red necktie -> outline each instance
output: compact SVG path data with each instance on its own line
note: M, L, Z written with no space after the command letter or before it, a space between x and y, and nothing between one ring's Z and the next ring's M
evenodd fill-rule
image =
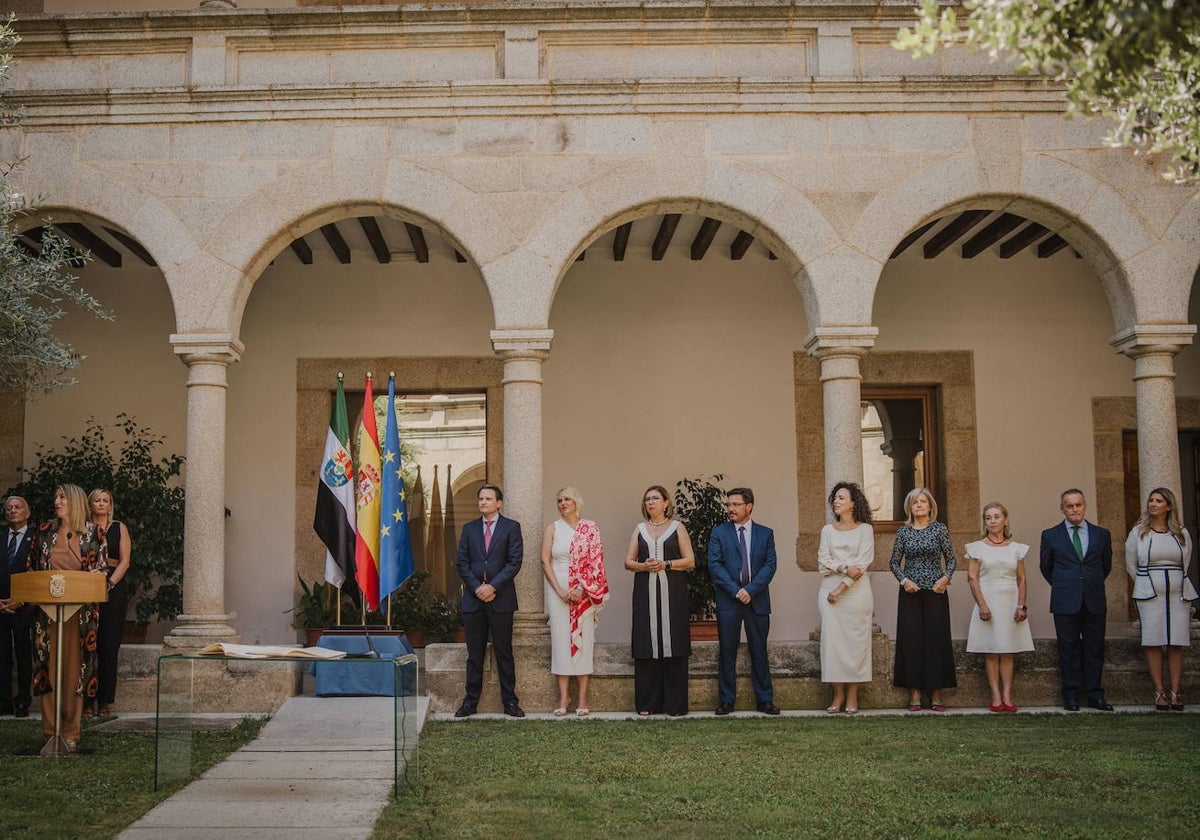
M492 537L492 527L495 521L485 520L484 525L485 529L484 538L484 543L485 553L489 550Z

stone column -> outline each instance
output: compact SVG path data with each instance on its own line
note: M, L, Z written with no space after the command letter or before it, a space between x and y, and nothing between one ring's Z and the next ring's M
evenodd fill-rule
M516 580L519 609L514 618L514 637L517 642L545 639L548 652L548 632L540 559L543 508L542 489L542 365L549 352L554 331L547 329L492 330L491 338L495 352L503 360L504 430L504 514L520 522L524 541L524 555L522 569Z
M823 391L825 491L829 490L837 481L845 480L863 484L863 466L861 432L861 377L859 361L874 344L878 329L870 326L844 326L815 329L805 341L805 350L820 360Z
M173 334L170 339L176 353L188 367L187 396L183 610L176 627L164 640L164 646L182 648L201 647L216 641L239 641L230 623L232 616L225 612L224 593L225 552L225 479L227 366L241 359L243 345L227 333Z
M1180 490L1180 466L1178 452L1178 428L1176 412L1174 358L1184 346L1191 344L1196 329L1195 325L1136 325L1118 334L1110 342L1115 349L1133 360L1136 395L1140 497L1143 501L1152 489L1160 486L1169 488L1178 495Z

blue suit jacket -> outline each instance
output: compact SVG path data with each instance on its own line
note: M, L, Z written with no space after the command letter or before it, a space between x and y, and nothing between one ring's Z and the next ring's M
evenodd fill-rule
M739 541L736 526L731 522L726 522L714 528L711 533L708 548L709 571L715 586L716 604L718 610L732 610L741 606L735 596L742 587L751 597L751 607L757 615L768 615L771 611L769 591L769 584L775 574L777 561L773 530L754 521L751 530L749 552L751 581L744 587L738 583L742 565Z
M475 612L484 608L485 604L475 596L474 591L485 581L495 588L496 596L490 607L499 612L514 612L518 609L514 580L522 565L523 541L519 523L501 515L497 519L488 551L484 552L484 532L482 516L465 524L462 531L456 558L457 571L464 584L461 608L463 612Z
M1056 614L1074 614L1085 610L1094 614L1102 614L1106 612L1105 579L1112 569L1112 548L1110 531L1087 522L1088 547L1082 560L1078 558L1067 528L1062 522L1042 532L1040 548L1040 569L1043 576L1051 585L1050 612Z
M37 527L31 520L27 525L25 532L17 545L15 558L7 566L4 561L6 557L9 529L7 525L0 526L0 597L9 598L11 589L10 575L25 572L29 555L37 532Z

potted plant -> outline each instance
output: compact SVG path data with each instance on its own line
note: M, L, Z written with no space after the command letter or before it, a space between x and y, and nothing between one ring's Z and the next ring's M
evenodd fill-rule
M403 631L414 647L423 647L426 642L449 642L460 623L458 611L450 606L444 598L434 593L430 585L431 574L427 572L416 572L403 587L391 596L391 625Z
M725 479L722 474L681 479L677 482L674 496L675 518L684 524L691 539L695 555L695 568L687 573L689 606L693 627L693 638L716 639L715 589L709 572L707 551L711 530L728 519L724 508L725 490L718 484Z
M112 492L116 519L127 524L134 548L128 575L133 622L143 633L150 620L173 620L182 610L184 490L178 481L185 458L175 453L156 458L156 451L166 440L124 413L117 415L115 426L124 434L115 455L101 423L90 418L81 436L68 438L59 450L36 449L37 462L25 480L7 492L23 496L29 502L36 522L52 518L54 487L66 483L78 484L86 492L102 487Z
M334 599L339 591L324 580L314 580L310 585L298 576L301 591L297 598L295 606L290 610L306 636L306 646L315 646L322 631L336 623L336 603Z

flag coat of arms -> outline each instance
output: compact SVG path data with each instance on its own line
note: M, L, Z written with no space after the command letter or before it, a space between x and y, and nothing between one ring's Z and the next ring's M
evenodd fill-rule
M382 489L381 482L381 456L374 407L371 377L369 373L366 380L363 412L358 431L359 456L357 498L357 534L355 555L357 583L370 610L378 609L379 602L379 533Z
M336 396L319 473L317 499L313 528L326 547L325 580L339 589L355 590L356 507L354 489L354 470L349 447L349 427L343 382L339 373Z

